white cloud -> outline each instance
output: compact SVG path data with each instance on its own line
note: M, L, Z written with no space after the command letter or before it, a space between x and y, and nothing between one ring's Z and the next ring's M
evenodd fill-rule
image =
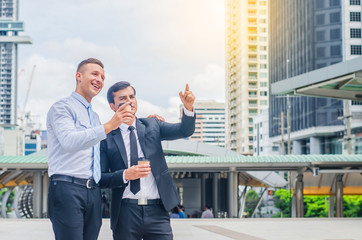
M111 0L107 1L89 0L70 0L58 1L34 0L30 1L20 0L20 20L25 22L25 32L21 35L29 35L33 40L33 44L21 46L19 50L19 68L24 70L19 77L18 103L22 108L33 64L37 64L27 106L33 114L40 115L43 123L47 111L53 102L70 94L75 88L75 65L85 58L96 57L102 60L105 65L106 79L104 89L93 101L94 108L99 114L103 122L108 121L112 115L106 100L106 92L110 85L117 81L126 80L136 87L139 105L138 116L144 117L150 114L160 114L172 123L178 121L180 100L177 93L185 87L188 82L197 99L207 99L224 100L224 32L224 1L214 0L147 0L127 1Z
M225 75L224 68L214 64L209 64L204 70L204 72L196 75L190 85L190 90L192 90L196 98L202 100L212 100L225 101Z

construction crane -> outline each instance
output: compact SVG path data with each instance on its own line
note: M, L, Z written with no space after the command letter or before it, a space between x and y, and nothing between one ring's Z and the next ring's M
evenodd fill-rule
M32 70L28 86L24 102L23 107L21 113L20 119L21 123L21 129L24 129L24 122L25 118L29 119L29 113L26 113L26 107L32 83L35 70L36 66L37 65L34 65Z

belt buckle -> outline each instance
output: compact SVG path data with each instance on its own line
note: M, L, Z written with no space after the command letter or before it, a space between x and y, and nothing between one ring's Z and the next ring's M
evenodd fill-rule
M86 183L86 187L89 189L93 188L90 186L91 180L92 179L88 179Z
M147 198L139 198L138 201L138 205L148 205L147 202Z

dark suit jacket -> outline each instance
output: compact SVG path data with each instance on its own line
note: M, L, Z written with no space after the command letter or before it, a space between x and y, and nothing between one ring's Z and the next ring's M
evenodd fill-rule
M161 140L173 140L188 137L194 133L196 113L194 117L187 117L184 113L181 123L173 124L160 121L154 118L144 118L136 119L136 128L139 142L146 159L150 160L151 170L156 182L160 197L166 210L170 210L179 203L179 197L172 178L168 169L161 144ZM100 147L102 176L99 184L101 188L112 188L111 215L111 228L114 229L117 223L122 202L122 198L126 185L123 181L123 171L128 168L127 156L123 140L120 129L116 129L108 134L106 139L102 141Z

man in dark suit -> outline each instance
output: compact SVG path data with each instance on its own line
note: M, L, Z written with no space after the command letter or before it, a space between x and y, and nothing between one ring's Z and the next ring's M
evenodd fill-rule
M195 115L193 108L195 98L187 85L184 93L180 92L180 98L184 105L184 112L181 123L173 124L164 122L154 118L136 118L135 114L137 110L136 90L127 82L119 82L110 87L107 94L108 101L112 110L117 111L118 107L123 104L129 105L122 111L127 116L119 128L107 134L107 138L101 142L101 165L102 173L100 186L104 188L112 188L111 215L111 226L113 233L113 238L118 240L122 239L129 240L137 239L154 240L173 239L168 211L179 204L179 197L166 163L161 143L162 140L171 140L188 137L193 134L195 127ZM149 160L143 164L136 164L140 160Z

